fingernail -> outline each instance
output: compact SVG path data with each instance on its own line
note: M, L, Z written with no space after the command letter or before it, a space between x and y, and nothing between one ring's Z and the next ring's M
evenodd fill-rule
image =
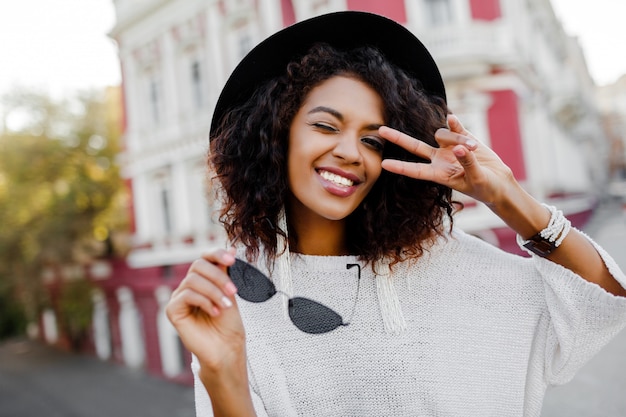
M473 148L477 146L477 142L476 141L472 139L468 139L466 142L466 146Z
M223 254L223 260L229 262L233 262L235 259L235 257L230 253L227 252Z
M232 301L225 296L223 297L222 297L221 301L224 306L224 307L228 308L232 307L233 303L232 305Z
M225 289L226 291L229 295L233 295L237 293L237 289L235 285L231 282L229 282L225 285Z

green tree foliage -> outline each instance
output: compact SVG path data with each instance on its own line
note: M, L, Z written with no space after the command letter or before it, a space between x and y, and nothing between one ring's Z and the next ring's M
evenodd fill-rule
M124 208L125 193L115 160L119 150L120 129L117 114L120 104L112 95L115 89L101 92L85 92L69 99L55 100L44 94L31 91L14 91L3 97L0 102L4 122L0 127L0 280L3 284L0 288L0 297L15 297L25 309L26 315L33 321L46 299L41 277L45 268L60 270L62 266L80 264L105 254L110 231L124 229L127 221Z
M20 304L17 302L5 288L0 288L0 340L14 335L23 333L26 328L26 318Z
M93 284L89 281L82 279L66 282L62 289L58 302L59 323L64 333L68 336L72 350L76 351L80 350L87 337L93 311L93 305L91 299L92 292L94 288Z

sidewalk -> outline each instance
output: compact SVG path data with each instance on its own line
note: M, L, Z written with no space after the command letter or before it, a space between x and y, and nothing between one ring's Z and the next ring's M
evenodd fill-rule
M195 415L192 389L151 377L140 371L135 371L87 356L73 355L27 340L13 340L0 344L0 417L191 417Z
M626 202L623 203L617 200L613 200L600 206L594 213L590 221L583 231L588 234L613 256L623 271L626 271Z
M542 417L626 417L626 331L622 331L616 338L588 363L584 366L570 383L549 389L544 404ZM604 205L597 210L585 231L606 250L610 253L622 269L626 272L626 216L621 205L616 201Z

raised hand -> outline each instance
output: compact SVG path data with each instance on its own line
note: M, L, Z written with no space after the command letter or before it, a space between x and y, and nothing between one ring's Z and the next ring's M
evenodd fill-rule
M430 163L418 163L387 159L383 160L382 167L388 171L413 178L431 181L444 185L465 194L489 205L499 201L508 188L515 182L512 172L493 151L483 144L464 128L455 115L448 115L448 121L449 129L443 128L436 131L435 138L440 147L433 147L428 144L394 129L384 126L379 129L379 134L387 140L394 143L412 153L430 161Z

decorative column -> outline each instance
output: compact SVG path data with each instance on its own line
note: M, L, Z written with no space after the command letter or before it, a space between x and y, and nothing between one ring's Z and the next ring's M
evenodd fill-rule
M139 313L134 301L132 291L126 287L120 287L117 291L117 297L120 305L119 318L119 323L122 346L122 351L124 362L128 367L135 368L139 368L143 366L145 356L141 325Z
M168 377L174 377L180 374L183 369L181 344L179 338L175 329L167 317L165 311L165 307L171 296L171 289L166 286L160 286L155 291L155 295L159 307L157 315L157 327L162 369L164 375Z
M101 290L98 290L93 293L92 298L94 304L93 317L93 329L95 349L98 357L103 360L107 360L111 357L112 351L110 327L109 317L109 313L105 297Z
M58 340L58 332L56 316L55 312L51 309L47 309L43 312L42 317L43 333L45 341L49 344L55 344Z

